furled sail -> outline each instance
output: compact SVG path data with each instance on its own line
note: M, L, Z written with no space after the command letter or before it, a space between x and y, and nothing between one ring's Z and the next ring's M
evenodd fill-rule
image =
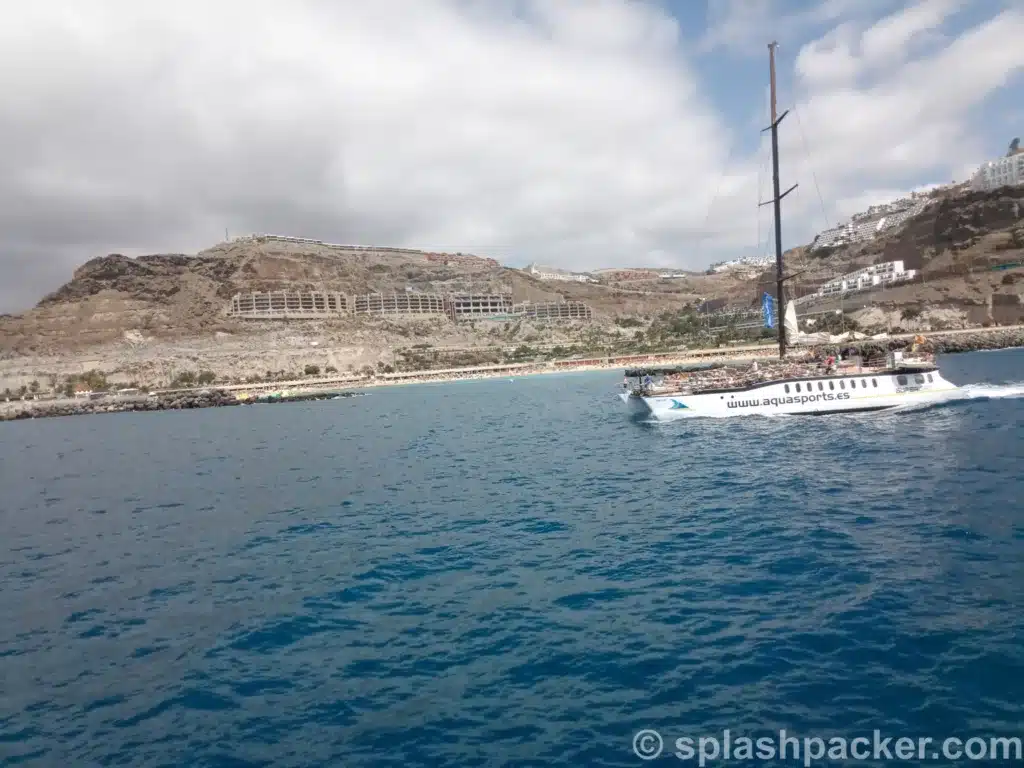
M786 337L793 340L797 339L799 332L795 307L793 303L789 302L786 306L785 312L784 323Z

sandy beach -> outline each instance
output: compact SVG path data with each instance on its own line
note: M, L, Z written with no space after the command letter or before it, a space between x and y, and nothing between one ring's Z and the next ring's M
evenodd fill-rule
M0 401L0 420L121 411L183 409L266 402L268 398L278 401L305 399L320 395L326 398L336 394L369 391L377 388L429 383L440 384L459 381L501 378L513 379L544 375L619 370L646 365L664 366L721 360L738 361L772 358L779 352L775 344L764 344L632 355L609 358L576 359L537 363L527 363L455 369L382 374L371 377L340 376L174 390L160 390L148 393L96 393L90 397L30 397ZM1024 346L1024 326L1007 327L924 334L936 352L954 352ZM843 347L870 344L908 343L916 334L906 334L881 341L844 342ZM811 350L797 346L792 352Z

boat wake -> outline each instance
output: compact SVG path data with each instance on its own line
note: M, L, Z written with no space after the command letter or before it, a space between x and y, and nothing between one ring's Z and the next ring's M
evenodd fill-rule
M975 384L962 386L957 394L962 399L993 399L1015 397L1024 397L1024 382L1011 382L1002 384Z
M1002 384L988 384L984 383L964 385L942 397L936 398L924 403L910 403L890 409L890 413L895 412L916 411L968 402L981 402L991 400L1024 397L1024 382L1010 382Z

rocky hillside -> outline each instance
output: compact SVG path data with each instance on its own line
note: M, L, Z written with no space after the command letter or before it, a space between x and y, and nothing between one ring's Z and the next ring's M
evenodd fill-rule
M923 312L934 311L949 325L993 323L1006 324L1024 322L1023 268L994 269L998 266L1024 263L1024 187L1008 187L990 192L971 192L941 197L897 231L867 243L811 252L806 248L793 249L785 255L787 273L802 273L793 282L795 296L810 293L832 278L872 264L903 260L905 268L917 270L919 276L914 282L846 296L841 303L847 312L873 306L895 311L898 317L905 308ZM820 300L804 305L802 311L822 312L840 306L839 300ZM769 282L775 276L767 271L760 279Z
M76 270L70 281L21 316L0 317L0 355L53 354L119 341L131 334L158 340L178 340L218 333L245 335L265 331L265 324L233 320L224 313L233 294L257 291L330 291L352 295L414 291L428 293L511 293L515 302L574 300L588 302L600 321L621 314L644 314L676 307L699 298L705 287L699 274L691 280L653 281L659 284L640 288L611 285L540 282L520 270L505 268L493 260L458 254L440 254L393 249L340 250L323 244L248 240L219 244L194 256L166 254L130 258L116 254L92 259ZM339 317L339 328L360 323Z
M752 279L720 274L666 278L636 270L606 276L591 284L539 282L520 270L506 268L489 258L388 248L340 248L320 243L246 239L218 245L194 255L163 254L130 258L115 254L92 259L81 266L65 286L43 298L35 308L19 316L0 316L0 357L62 355L141 338L158 343L231 337L269 341L284 325L235 321L224 313L231 295L254 291L334 291L355 295L377 292L511 293L515 301L579 300L593 307L597 326L615 331L612 319L621 315L648 316L705 299L722 299L731 304L756 304L761 291L773 285L771 271ZM987 193L969 193L939 199L898 231L873 242L830 251L792 250L786 254L787 273L803 273L791 284L797 295L811 292L828 279L866 265L899 259L921 274L918 282L844 298L843 307L847 312L869 307L894 312L897 319L906 307L918 313L939 312L947 325L1024 322L1022 269L995 271L992 266L1024 261L1024 186ZM426 325L395 322L386 331L389 338L405 335L414 343L473 345L492 342L468 327L426 329ZM329 329L338 339L371 346L383 331L356 318L340 318ZM537 342L536 335L555 332L533 329L527 338L503 338L502 343ZM831 308L829 301L815 301L800 311L823 312ZM287 323L287 329L302 330L303 323Z
M923 271L934 277L967 274L1007 260L1019 260L1024 250L1024 185L987 192L975 192L939 198L898 231L875 241L821 254L817 260L824 271L846 272L868 263L902 260L906 268Z

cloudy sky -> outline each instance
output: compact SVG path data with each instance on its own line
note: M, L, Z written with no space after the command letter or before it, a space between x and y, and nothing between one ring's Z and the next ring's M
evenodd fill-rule
M193 252L232 235L260 231L339 241L481 252L516 267L533 260L566 268L642 265L701 267L724 257L770 252L770 208L757 209L770 190L767 125L767 41L778 39L779 109L793 109L782 128L782 185L801 184L784 207L784 243L796 246L854 211L925 185L965 179L979 162L1003 154L1011 138L1024 134L1024 2L1020 0L819 0L287 0L217 0L161 2L130 0L0 0L0 266L0 311L22 310L65 281L79 263L103 253Z

